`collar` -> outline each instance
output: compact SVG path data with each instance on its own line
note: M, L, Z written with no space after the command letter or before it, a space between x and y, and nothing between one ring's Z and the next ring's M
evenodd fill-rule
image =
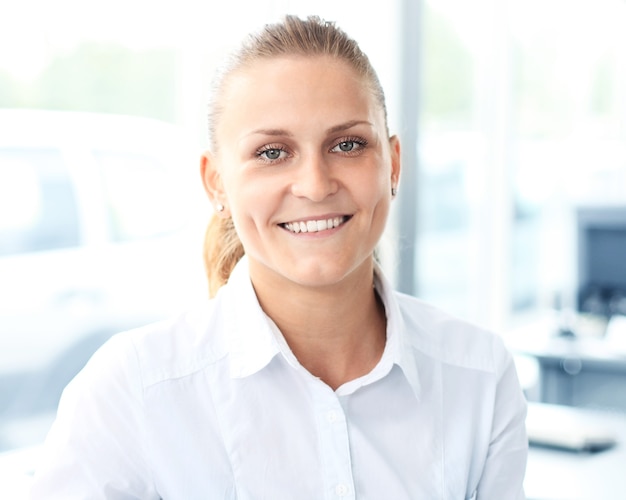
M376 290L383 303L387 319L387 340L382 359L376 369L380 367L389 371L394 364L401 369L415 396L419 401L421 392L421 386L414 351L410 343L409 336L398 301L397 294L380 267L376 262L374 272L374 282Z
M265 368L279 352L291 366L300 366L277 327L261 308L250 279L248 259L245 255L233 269L227 285L223 289L228 318L227 335L227 343L230 359L230 373L232 378L241 378L249 376ZM384 305L387 317L387 339L382 358L376 367L368 374L339 388L338 393L352 392L358 387L370 383L383 377L396 365L400 368L418 399L420 395L420 385L417 367L395 291L377 263L375 269L375 287Z
M264 368L281 350L277 339L273 331L271 320L264 313L259 303L249 276L248 258L244 255L232 271L227 284L223 287L227 316L227 346L229 353L231 378L242 378L253 374Z

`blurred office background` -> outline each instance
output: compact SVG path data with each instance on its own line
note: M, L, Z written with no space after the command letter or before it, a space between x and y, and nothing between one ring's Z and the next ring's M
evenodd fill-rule
M86 111L137 115L163 120L185 128L200 152L204 145L204 115L208 83L214 67L244 33L289 11L303 15L314 12L337 22L359 40L380 73L389 100L391 129L403 137L406 163L400 198L414 198L415 212L398 218L401 257L407 261L410 249L415 260L412 274L400 273L399 286L495 330L505 329L518 314L553 305L556 296L571 300L575 266L571 232L574 207L584 203L624 203L626 182L625 131L626 101L625 6L622 0L602 0L595 2L484 0L470 3L451 0L412 2L269 0L254 2L176 2L112 1L105 4L67 0L53 3L28 0L3 5L0 20L0 107Z
M148 254L150 245L165 245L167 255L183 256L192 266L176 269L178 277L202 271L198 249L180 246L199 244L210 208L201 196L196 157L205 146L205 106L211 74L224 55L249 31L286 13L317 14L338 24L359 41L377 69L387 95L391 130L403 139L404 168L400 190L382 252L383 263L400 289L426 299L460 316L505 334L549 313L558 315L561 328L579 307L579 209L597 206L609 211L626 203L626 3L622 0L569 1L565 0L386 0L270 0L218 2L191 0L111 0L107 2L22 0L0 6L0 127L0 142L18 118L1 119L6 109L54 110L140 117L141 122L116 123L72 133L76 143L93 144L95 135L111 136L111 144L94 146L91 160L102 168L112 204L118 237L111 246L93 244L101 253L123 252L114 243L134 241L133 258L110 264L111 270ZM44 353L26 361L22 371L10 349L54 351L54 339L41 324L37 333L46 340L24 345L12 331L0 331L2 350L0 398L0 451L37 443L48 424L51 412L36 427L2 429L11 415L17 415L15 380L33 387L34 373L51 367ZM8 185L17 179L26 187L29 179L11 169L36 160L15 156L29 146L23 140L19 146L8 143L0 154L0 239L0 266L5 297L28 284L39 287L36 274L7 277L22 257L6 243L19 225L28 223L27 202ZM203 294L203 284L191 278L191 288L149 274L120 271L112 276L149 282L153 301L173 304L172 311ZM171 180L161 168L156 190L146 194L156 208L139 210L152 166L164 143L170 143L169 160L188 184L177 184L178 194L167 193ZM42 116L25 115L20 130L31 120L33 141L57 128L73 129L81 124L55 126ZM181 219L165 221L169 228L145 229L151 213L164 217L177 206ZM138 291L128 294L123 311L137 323L154 311L131 311ZM186 227L178 244L150 238L177 226ZM84 300L72 300L71 314L84 318ZM82 364L85 353L111 330L112 326L84 348L75 366ZM150 141L152 127L169 127L162 139ZM81 244L70 239L51 249L55 252ZM0 317L15 317L5 301ZM71 151L72 136L58 139ZM24 253L41 253L46 247L34 247ZM625 222L608 214L614 227ZM56 391L46 408L54 410ZM127 145L136 136L143 146ZM166 258L151 269L169 266ZM151 234L133 234L139 226ZM58 168L48 162L46 173ZM123 131L117 139L111 128ZM592 335L603 336L602 327ZM46 142L47 153L55 146Z

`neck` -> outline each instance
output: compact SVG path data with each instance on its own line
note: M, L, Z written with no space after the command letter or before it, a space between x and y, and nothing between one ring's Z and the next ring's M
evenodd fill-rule
M262 308L278 326L295 356L306 369L334 389L371 371L382 356L386 339L386 320L384 308L373 287L373 266L337 284L323 287L308 287L282 282L270 286L264 281L262 287L254 286Z

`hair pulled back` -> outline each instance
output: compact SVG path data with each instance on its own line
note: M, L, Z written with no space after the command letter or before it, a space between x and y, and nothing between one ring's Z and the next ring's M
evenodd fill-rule
M284 56L329 56L345 61L362 77L364 84L368 86L380 105L387 121L384 93L378 78L368 58L355 41L333 23L314 16L303 19L289 15L282 22L265 25L259 32L249 35L238 50L231 55L214 79L209 105L208 116L209 143L212 151L217 152L219 145L216 139L216 126L223 111L220 104L223 91L227 84L229 76L238 70L261 59L267 59ZM244 249L237 235L232 219L221 217L214 213L207 227L204 240L204 262L207 274L210 296L214 296L221 286L227 282L234 267L244 254Z

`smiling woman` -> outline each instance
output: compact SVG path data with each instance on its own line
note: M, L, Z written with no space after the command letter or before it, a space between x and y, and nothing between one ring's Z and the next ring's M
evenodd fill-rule
M207 153L203 159L203 174L210 197L226 207L217 217L231 218L248 257L252 278L261 301L275 302L271 290L287 291L293 284L348 285L351 280L371 279L373 273L371 255L382 234L389 209L392 186L397 185L400 171L398 142L396 138L387 139L384 109L351 64L333 56L290 55L246 63L228 76L228 87L221 93L222 112L215 128L217 151ZM333 220L333 227L323 232L317 231L317 221ZM301 228L298 233L284 230L287 224ZM291 297L297 298L300 288L296 287ZM266 277L255 281L257 272Z
M201 158L202 181L216 209L205 238L206 263L213 297L179 318L119 334L101 348L65 392L34 483L33 498L257 499L384 498L521 498L527 448L524 421L526 407L511 358L498 337L449 316L416 299L395 292L374 258L401 175L399 138L389 135L383 92L369 60L354 41L333 24L312 16L305 20L290 16L252 36L217 80L212 103L210 148Z

